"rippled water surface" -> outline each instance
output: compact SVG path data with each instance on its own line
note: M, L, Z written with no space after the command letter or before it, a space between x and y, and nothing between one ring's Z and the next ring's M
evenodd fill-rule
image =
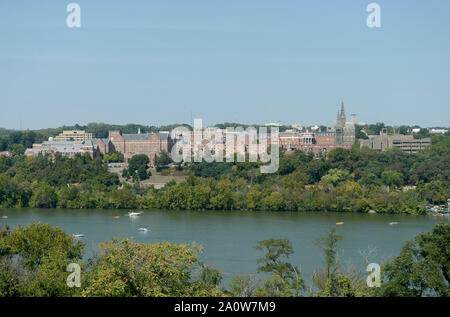
M369 247L377 249L370 261L381 263L398 253L405 241L410 239L422 232L430 231L434 225L440 221L449 221L442 217L420 216L378 215L342 213L284 213L262 212L229 212L155 211L144 211L141 216L130 218L124 210L76 210L54 209L0 209L0 216L8 216L8 219L0 219L0 224L9 224L13 229L20 224L27 225L34 221L48 223L62 228L70 234L77 232L84 234L83 240L86 244L87 257L97 251L99 243L112 238L133 238L138 242L150 242L167 241L174 243L186 243L195 242L205 247L201 259L206 263L224 272L226 278L231 275L256 273L256 260L261 254L253 248L258 241L270 238L287 238L292 241L295 251L291 258L291 263L301 265L305 278L309 279L310 274L323 263L323 254L313 241L326 234L330 228L335 227L343 237L339 247L341 262L352 265L358 269L364 270L364 262L359 251L367 251ZM140 227L148 227L152 230L148 232L138 232ZM336 225L337 222L344 222L344 225ZM391 222L398 222L398 225L390 225Z

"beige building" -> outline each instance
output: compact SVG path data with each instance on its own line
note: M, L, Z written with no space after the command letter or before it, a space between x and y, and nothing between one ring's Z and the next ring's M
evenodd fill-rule
M431 145L431 139L429 138L416 139L411 135L404 135L400 134L388 135L385 128L378 136L369 136L369 140L360 140L361 147L364 146L374 150L384 151L388 148L397 147L401 148L403 152L412 153L416 153L421 150L430 145Z
M55 141L84 141L91 140L93 136L92 133L87 133L86 131L80 130L66 130L54 138Z

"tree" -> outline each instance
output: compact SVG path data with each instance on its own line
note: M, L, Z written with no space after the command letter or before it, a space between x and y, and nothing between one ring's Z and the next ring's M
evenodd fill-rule
M331 280L327 280L326 286L321 295L328 297L356 297L356 292L349 277L341 274L338 274L335 281Z
M20 144L11 144L9 147L9 151L14 155L23 155L26 149L24 145Z
M115 151L107 153L104 154L104 160L107 162L115 163L118 162L124 162L124 156L122 153Z
M86 288L82 291L82 296L113 296L117 297L144 296L163 296L220 296L220 291L215 287L193 279L192 271L199 266L197 255L201 248L194 245L177 245L166 242L151 244L140 244L126 239L121 241L113 240L100 245L101 253L91 263Z
M58 198L53 187L46 183L39 184L35 183L34 185L33 194L30 200L30 204L32 207L43 208L54 208L57 204Z
M254 295L258 287L252 276L232 276L229 285L229 291L233 296L240 297L249 297Z
M399 187L403 185L403 175L399 172L391 170L387 170L382 173L381 177L384 184L391 187L392 186Z
M264 287L260 290L264 295L271 296L298 296L301 291L304 290L305 286L300 269L285 261L283 258L287 259L294 251L291 242L287 239L269 239L258 242L258 245L254 248L260 251L265 251L264 257L257 260L260 265L257 271L272 273L272 279L264 282Z
M138 167L143 165L146 166L149 164L149 159L147 155L143 154L136 154L138 155L134 155L128 162L128 165L131 170L136 170Z
M296 162L293 156L291 155L284 155L283 151L280 156L280 160L278 172L280 175L284 175L292 173L296 168L297 166Z
M149 178L149 173L147 171L146 167L142 165L137 169L137 171L136 172L139 178L139 180L144 180Z
M275 191L270 194L270 195L266 197L264 201L266 206L269 210L276 211L285 209L284 208L284 199L281 193L276 191Z
M349 172L345 170L337 169L330 169L327 174L322 177L322 182L326 183L331 184L334 186L338 185L341 182L348 180L349 176Z
M156 169L158 172L164 167L170 164L171 162L171 160L167 152L163 151L160 154L156 155L155 160L155 165Z
M409 134L411 129L409 128L411 127L406 126L402 125L404 126L400 126L398 132L400 134L406 135Z
M137 154L139 155L134 155L128 162L128 174L134 177L136 175L141 180L147 179L148 177L147 168L148 170L149 159L147 155L143 154Z
M419 139L419 138L423 138L430 137L430 134L428 129L426 128L421 128L419 132L414 134L414 138Z
M418 236L412 241L406 242L399 255L385 265L382 270L385 281L381 285L378 295L385 296L403 297L440 296L446 297L450 296L450 248L449 244L450 238L450 224L446 223L441 223L436 225L430 233L423 233Z
M337 256L337 248L338 242L342 240L342 236L336 234L336 230L333 228L329 230L327 235L316 240L315 243L317 245L321 248L325 255L325 269L320 271L313 274L313 283L317 286L322 290L325 290L325 288L332 288L329 292L333 293L337 287L336 273L338 269ZM328 287L327 284L331 284Z
M223 278L223 273L220 271L207 266L203 265L200 277L200 280L207 285L214 287L218 287L221 282Z
M358 139L368 139L368 138L367 134L363 131L364 127L357 125L355 127L355 138Z
M0 271L0 294L7 296L71 296L77 294L78 288L70 288L66 285L67 273L66 268L69 263L77 263L81 260L84 250L83 242L77 241L57 227L53 227L48 224L33 223L27 227L21 225L11 232L8 227L0 231Z

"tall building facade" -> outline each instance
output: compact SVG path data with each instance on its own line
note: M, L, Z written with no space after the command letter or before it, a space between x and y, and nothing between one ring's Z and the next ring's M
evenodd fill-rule
M335 119L334 126L336 137L336 144L349 145L353 145L355 141L355 127L356 115L352 114L351 121L347 122L344 106L344 102L342 101L340 110L337 115Z
M321 131L317 130L313 131L287 132L280 132L279 137L279 143L281 148L285 151L301 150L308 152L312 152L317 155L320 153L327 155L329 151L335 148L351 148L355 141L355 127L356 115L351 116L352 120L348 122L346 116L343 101L335 119L333 128L329 128L325 131Z
M170 156L170 151L172 146L172 142L168 132L164 132L152 133L122 134L121 131L115 130L117 131L109 131L108 139L96 139L95 142L102 153L107 153L112 151L116 151L122 153L126 164L127 164L130 158L138 154L143 154L148 156L150 161L150 165L154 165L155 156L163 152L167 152Z

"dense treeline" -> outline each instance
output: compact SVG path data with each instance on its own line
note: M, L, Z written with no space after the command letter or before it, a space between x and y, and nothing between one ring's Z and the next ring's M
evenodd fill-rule
M139 201L142 208L201 209L278 210L313 211L349 211L366 212L372 209L378 212L401 213L422 213L426 204L445 204L450 194L450 137L436 136L430 148L418 154L406 154L395 148L382 153L355 146L350 150L340 149L333 150L326 159L315 160L312 155L300 151L287 155L281 154L279 171L275 174L260 174L257 163L197 163L189 167L196 177L190 176L185 183L171 184L160 190L150 189Z
M70 159L57 155L54 160L49 156L28 159L24 155L0 156L0 207L11 207L112 208L149 208L207 210L241 210L344 211L367 212L371 210L383 213L422 213L426 204L445 204L450 194L450 136L435 136L431 147L417 154L406 154L395 148L384 152L378 152L356 146L349 150L337 149L330 152L327 158L314 159L313 155L298 151L291 154L280 154L280 167L276 174L260 174L259 163L196 163L183 168L191 175L182 183L171 182L161 189L141 188L138 181L134 186L120 184L118 176L107 171L106 164L99 158L93 160L86 156L80 156Z
M198 256L202 247L194 244L184 244L180 245L163 242L152 244L135 243L131 240L111 240L99 245L101 251L83 263L84 243L71 237L59 228L40 223L27 226L20 226L11 231L9 227L0 228L0 297L30 296L34 297L105 296L111 297L226 296L288 297L297 296L344 297L410 297L433 296L449 297L450 293L450 249L448 242L450 238L450 225L442 223L435 226L431 232L421 234L411 241L406 242L399 255L382 265L380 277L372 279L374 288L367 284L365 274L353 269L343 266L337 255L339 242L343 238L332 229L315 243L324 253L324 263L312 275L312 285L306 285L300 267L289 262L289 256L295 252L289 239L269 239L258 242L255 248L263 254L257 261L257 275L232 276L229 285L221 285L223 273L200 262ZM369 255L364 255L362 260L366 266L370 263ZM79 264L79 275L71 273Z
M49 156L40 156L34 158L17 155L10 157L0 156L0 207L45 207L49 208L56 207L69 207L66 202L77 196L81 204L77 207L95 208L94 204L88 203L95 198L90 195L96 192L107 192L119 185L119 179L117 175L108 172L107 167L100 158L93 160L87 154L83 156L77 156L73 159L57 155L54 160Z

